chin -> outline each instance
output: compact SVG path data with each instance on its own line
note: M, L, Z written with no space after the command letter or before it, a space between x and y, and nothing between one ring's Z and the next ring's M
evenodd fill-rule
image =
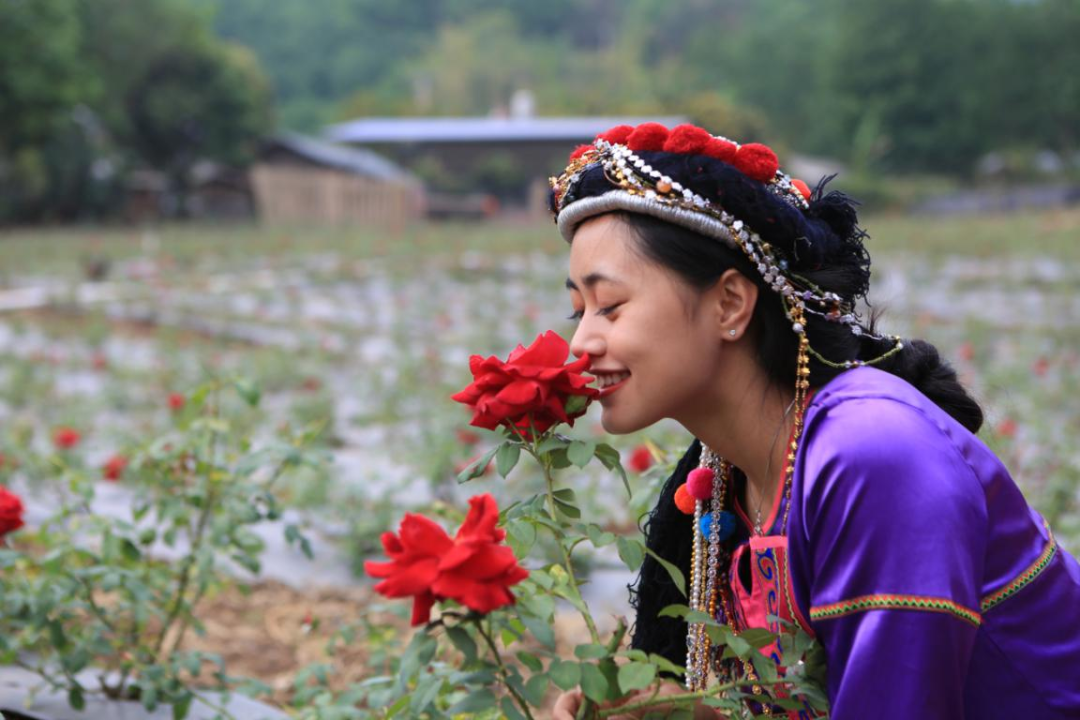
M613 412L605 409L602 414L600 419L601 425L607 433L614 435L623 435L633 433L652 425L654 421L645 422L628 418L620 418Z

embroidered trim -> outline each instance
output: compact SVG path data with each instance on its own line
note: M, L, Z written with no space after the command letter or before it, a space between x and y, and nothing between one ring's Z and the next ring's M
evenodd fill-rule
M1047 524L1049 539L1044 549L1038 558L1018 576L1004 587L982 599L980 609L984 613L1018 592L1035 580L1047 567L1057 552L1057 544L1052 532Z
M878 594L859 597L823 606L812 607L810 611L811 620L831 619L869 610L884 609L906 609L948 613L976 627L982 622L981 614L945 598L909 595Z
M784 588L785 598L791 615L796 624L804 631L812 637L816 637L816 634L812 628L810 623L806 620L801 611L795 603L793 597L793 584L790 572L790 561L787 547L782 555L782 580Z

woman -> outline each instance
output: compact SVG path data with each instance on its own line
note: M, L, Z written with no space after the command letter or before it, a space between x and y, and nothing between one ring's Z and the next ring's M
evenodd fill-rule
M571 246L568 288L579 324L570 347L577 356L588 353L601 390L602 425L613 434L637 431L665 417L676 419L696 438L666 485L646 526L649 547L687 572L692 603L739 631L758 626L782 633L785 621L814 635L825 650L831 718L1080 718L1080 566L1055 541L995 456L976 437L983 415L931 344L881 334L856 311L868 288L869 261L852 204L841 193L814 191L781 173L774 153L760 144L740 145L687 124L672 130L651 123L614 128L575 152L565 173L553 181L553 207L560 231ZM751 667L719 661L701 628L656 615L666 605L686 601L650 557L638 578L634 646L687 666L686 686L701 690L720 678L753 677ZM581 696L562 696L555 717L570 717ZM761 651L781 662L776 644ZM793 718L815 716L807 709L787 713Z

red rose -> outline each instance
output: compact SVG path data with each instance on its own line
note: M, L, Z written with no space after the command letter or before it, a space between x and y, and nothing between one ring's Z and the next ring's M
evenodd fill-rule
M0 485L0 538L24 526L23 516L24 507L20 498Z
M365 561L365 570L370 576L382 579L373 589L390 598L414 597L412 625L421 625L429 621L431 608L436 600L452 599L473 610L484 613L515 602L509 587L528 577L528 572L519 566L510 548L501 544L506 532L496 528L498 509L490 493L470 498L470 511L453 541L440 526L424 516L406 513L397 535L389 532L383 534L382 541L390 562Z
M638 473L643 473L651 467L654 461L652 454L648 447L644 445L640 445L634 449L628 462L628 466L634 471Z
M168 397L168 405L172 411L178 411L183 408L186 402L186 399L184 395L180 393L170 393Z
M518 565L516 557L508 546L500 544L505 538L505 531L497 528L498 510L494 499L489 493L470 498L470 511L456 536L452 549L440 559L438 577L432 587L435 596L451 598L477 612L486 613L503 606L513 604L515 598L508 588L528 577L528 571Z
M129 461L125 456L117 454L108 459L103 467L103 477L107 480L115 482L120 479Z
M543 432L561 421L573 425L573 420L584 413L589 401L599 394L598 389L587 387L593 378L583 375L590 362L587 354L573 363L563 365L570 351L567 342L553 331L546 331L527 349L519 345L504 362L493 356L485 359L478 355L470 357L470 367L475 381L451 398L474 409L471 425L495 430L500 424L529 435L530 422L537 432ZM585 402L577 401L567 411L567 404L574 397L581 397Z
M441 527L424 516L406 513L401 523L398 536L388 531L382 535L382 543L391 562L383 563L365 561L365 572L372 577L384 579L373 588L381 594L390 598L414 597L414 602L411 622L413 626L425 624L430 619L430 611L436 599L431 588L438 576L438 566L441 556L452 548L453 542Z
M75 429L67 426L55 429L53 436L53 441L56 446L61 449L70 449L76 446L81 441L81 434Z

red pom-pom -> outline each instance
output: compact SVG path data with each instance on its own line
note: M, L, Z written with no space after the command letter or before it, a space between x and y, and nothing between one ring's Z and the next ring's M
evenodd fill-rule
M715 474L713 470L709 468L696 468L689 473L686 484L690 495L694 498L700 500L709 500L712 496Z
M738 147L733 143L729 141L717 138L712 138L703 149L702 154L722 161L730 164L734 160Z
M808 202L810 199L812 194L808 184L799 179L791 179L791 184Z
M688 124L684 124L673 128L663 146L665 152L684 154L700 154L712 138L708 132L701 128Z
M640 125L631 132L627 138L626 144L632 151L662 151L669 134L668 128L658 123L648 122Z
M618 144L626 144L627 139L634 130L634 126L625 125L618 125L598 135L597 137L611 143Z
M576 160L593 147L593 145L583 144L576 147L571 153L569 157L570 161Z
M695 499L689 493L685 482L676 490L674 498L675 503L678 509L685 514L693 515L695 511L696 503Z
M774 152L768 147L762 144L750 143L740 147L735 155L734 162L735 167L749 177L763 182L767 182L773 179L779 167L779 162Z

